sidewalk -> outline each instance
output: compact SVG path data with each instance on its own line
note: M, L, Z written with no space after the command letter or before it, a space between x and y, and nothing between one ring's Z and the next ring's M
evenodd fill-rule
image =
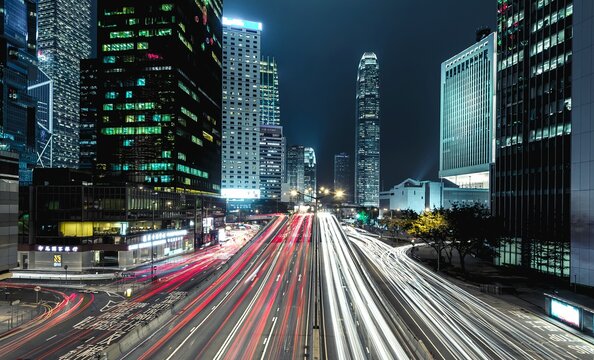
M11 306L9 301L0 301L0 336L4 333L29 321L38 316L43 308L34 304L24 303L20 303L17 305Z
M545 298L544 293L552 294L590 308L594 308L594 298L587 293L574 292L567 281L547 276L530 273L522 276L517 269L495 266L491 263L467 255L465 263L467 273L462 273L459 264L458 254L454 254L452 260L452 267L443 260L440 265L440 272L450 277L452 281L463 287L470 287L474 290L486 294L533 313L542 319L576 335L584 340L594 344L594 338L547 316L545 312ZM429 267L435 269L437 262L435 250L428 246L416 246L414 253L414 258L425 263ZM493 293L485 290L486 285L492 285L491 289L498 288L501 292Z

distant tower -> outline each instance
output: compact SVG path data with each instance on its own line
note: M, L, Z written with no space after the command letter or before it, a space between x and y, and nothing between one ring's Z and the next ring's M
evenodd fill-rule
M304 146L300 145L291 145L287 150L287 180L288 186L290 190L295 190L303 193L305 189L304 178ZM293 199L295 201L299 199Z
M278 67L274 58L266 57L262 57L260 64L260 101L261 123L263 125L269 125L280 126L280 103L279 90Z
M378 207L379 203L380 179L380 106L379 83L379 66L377 56L372 52L365 52L362 57L359 64L357 76L356 103L356 136L355 159L355 202L360 205Z
M281 195L281 184L284 178L285 140L280 120L279 92L278 69L277 64L274 58L266 57L262 57L260 64L260 150L260 197L263 199L280 199Z
M317 168L316 157L314 149L310 147L304 147L304 186L305 190L314 196L316 196L317 188ZM307 202L313 202L313 197L306 197L305 200Z
M39 67L53 82L53 119L54 123L53 146L53 167L78 167L79 161L79 89L80 60L89 58L91 54L91 39L90 35L91 21L91 0L38 0L38 51Z
M345 202L351 202L352 196L352 188L353 176L352 172L351 159L349 155L345 153L342 153L334 155L334 190L342 190L344 193L344 198L340 200L342 200Z

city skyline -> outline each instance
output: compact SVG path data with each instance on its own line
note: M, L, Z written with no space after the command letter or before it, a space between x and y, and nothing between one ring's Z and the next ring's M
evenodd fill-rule
M380 189L387 189L409 177L424 179L437 179L439 159L439 67L442 61L453 56L473 42L477 28L486 26L495 29L496 4L492 2L463 1L456 12L452 12L448 3L432 3L432 12L426 12L424 2L410 2L402 4L372 1L366 6L369 16L357 19L357 26L352 27L353 17L345 15L349 11L357 11L358 1L341 2L342 11L336 12L337 3L308 1L297 6L279 6L270 0L255 0L248 3L237 0L226 0L225 5L225 16L249 19L263 23L266 35L262 40L262 47L266 54L273 54L279 65L280 92L282 96L283 127L288 144L302 144L315 148L318 156L318 181L320 185L331 186L333 181L333 155L344 151L354 158L355 113L353 104L355 88L353 77L362 53L366 51L374 51L384 66L380 69L382 98L387 100L382 108L383 125L382 132L391 135L383 138L381 145L382 153L394 153L401 147L406 149L406 157L382 157ZM432 39L438 35L441 40L428 46L420 46L421 39ZM406 15L423 13L423 22ZM297 19L307 19L307 26L301 25ZM304 43L303 38L315 38L315 41ZM316 129L316 132L303 132L303 128ZM297 47L286 47L287 43L301 44ZM411 59L409 55L413 55L415 66L410 65ZM315 12L306 11L312 7L317 8ZM448 18L439 14L449 13ZM303 59L317 59L312 62ZM408 36L412 31L416 36Z

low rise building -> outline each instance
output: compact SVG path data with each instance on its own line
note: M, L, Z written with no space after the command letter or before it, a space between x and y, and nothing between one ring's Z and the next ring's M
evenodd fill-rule
M488 207L489 201L489 189L463 188L447 180L437 181L422 181L409 178L389 190L380 192L380 209L393 210L404 210L409 209L419 213L428 209L439 208L451 208L454 204L477 203L481 203Z
M204 196L166 192L158 192L144 186L94 184L90 173L68 169L35 169L33 186L24 189L28 194L28 225L23 227L18 248L18 258L23 269L62 268L66 265L73 270L82 270L95 267L107 267L124 268L151 261L151 254L154 259L190 252L199 247L217 241L218 229L223 228L225 208L223 200Z

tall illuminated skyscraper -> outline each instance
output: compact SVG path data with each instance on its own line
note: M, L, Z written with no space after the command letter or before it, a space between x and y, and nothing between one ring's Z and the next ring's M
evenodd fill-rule
M97 71L97 98L86 102L97 102L97 169L106 177L163 191L213 195L220 195L221 137L222 28L221 21L222 7L220 1L214 0L200 4L192 1L172 0L151 1L150 7L144 0L124 0L116 2L99 0L98 15L98 59L101 63ZM86 117L91 123L92 117Z
M53 117L54 121L53 152L53 167L77 167L79 162L79 60L88 58L91 53L91 41L90 36L91 20L90 16L91 8L91 0L38 0L38 53L39 67L53 82Z
M462 187L488 189L490 167L493 162L495 111L495 83L496 77L495 34L486 29L477 32L477 42L441 64L440 133L440 161L439 176L453 182Z
M380 105L379 82L379 66L376 54L372 52L365 52L362 57L359 64L357 76L356 101L356 137L355 160L355 202L362 206L379 206L380 176Z
M283 127L281 126L280 115L278 69L277 64L274 58L266 57L262 57L260 64L260 164L260 180L261 198L266 199L280 199L281 195L281 184L284 178L285 146L285 139L283 136Z
M240 207L249 207L252 200L260 198L260 98L260 36L262 29L261 23L236 19L230 19L223 17L223 78L222 101L223 105L222 164L222 197L227 198L230 204L236 204Z

